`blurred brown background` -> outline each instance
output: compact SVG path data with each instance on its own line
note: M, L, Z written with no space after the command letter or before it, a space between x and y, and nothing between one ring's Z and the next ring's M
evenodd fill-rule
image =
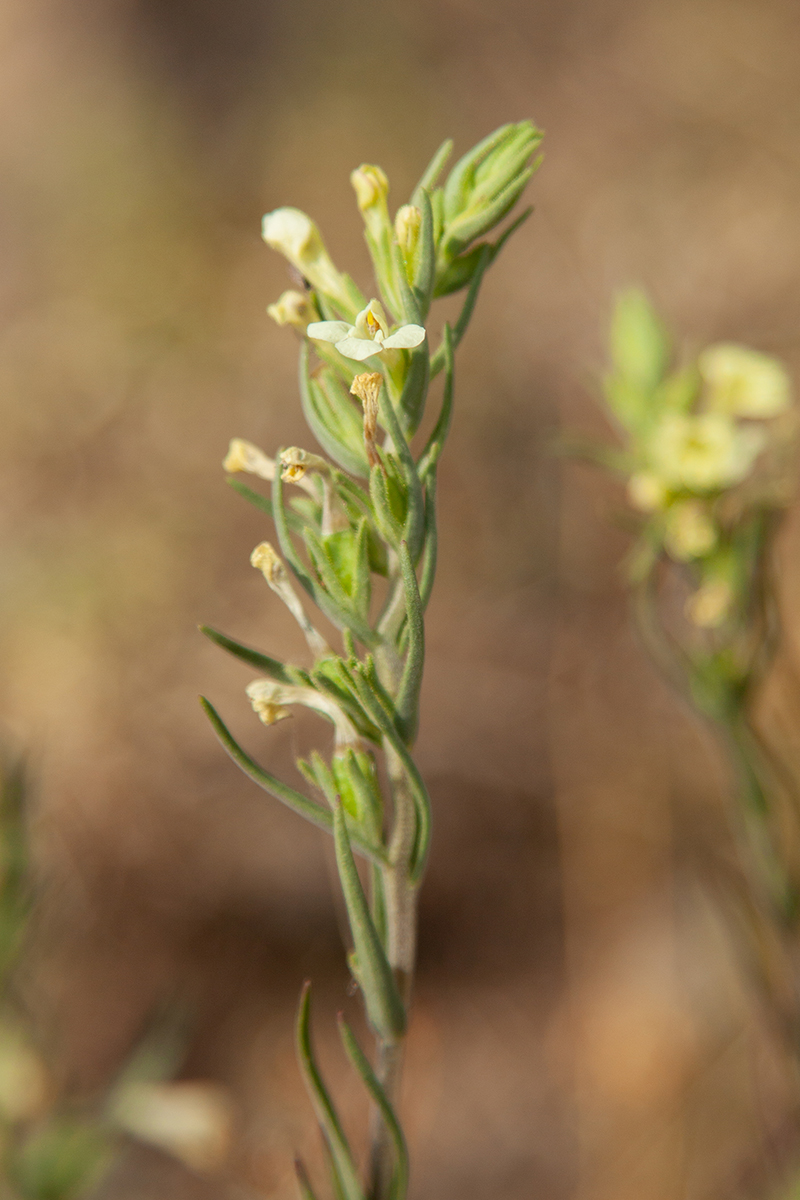
M288 284L284 264L259 241L261 213L291 203L320 220L335 259L369 289L367 258L347 176L362 161L381 163L401 204L439 141L451 134L460 153L501 122L532 116L546 131L546 161L531 190L538 211L493 271L459 361L457 419L441 474L441 575L429 619L430 656L419 755L436 803L436 847L423 897L421 956L405 1111L414 1155L414 1196L451 1200L672 1200L755 1197L793 1161L796 1099L789 1072L742 971L712 882L714 856L726 855L724 768L711 741L661 685L630 633L619 566L627 541L611 522L621 497L585 467L560 468L548 448L559 425L603 432L593 401L613 292L642 282L686 343L737 337L799 365L800 12L791 0L541 0L276 3L263 0L6 0L0 9L0 459L2 714L6 739L30 749L35 784L37 861L48 888L28 990L70 1086L87 1094L103 1085L160 999L177 994L195 1006L196 1031L185 1073L231 1084L241 1111L230 1181L194 1178L153 1151L131 1150L104 1188L105 1197L294 1196L290 1157L301 1148L319 1176L318 1141L293 1061L291 1023L302 978L316 979L318 1040L355 1130L364 1105L336 1047L332 1014L348 1000L326 851L319 836L264 797L223 756L195 701L205 691L261 759L286 772L309 730L299 721L259 728L242 693L251 675L194 632L202 620L274 652L302 653L288 618L247 560L267 525L226 486L219 465L231 435L263 445L308 444L298 405L293 337L269 323L263 309ZM799 528L790 520L781 547L789 643L800 626Z

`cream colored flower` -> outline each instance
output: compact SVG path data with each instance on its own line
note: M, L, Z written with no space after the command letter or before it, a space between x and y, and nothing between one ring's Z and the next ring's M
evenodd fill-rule
M309 323L317 320L319 315L311 297L306 293L290 289L282 293L277 302L269 305L266 310L269 316L280 326L289 325L304 333Z
M217 1170L225 1164L232 1141L233 1123L233 1106L226 1088L209 1082L179 1081L175 1082L132 1082L122 1087L112 1104L111 1115L119 1127L136 1138L167 1151L193 1169L204 1172Z
M713 579L705 582L686 602L685 610L687 618L695 625L702 628L715 628L722 624L729 612L733 598L733 591L729 583L722 579Z
M685 561L706 556L715 547L717 540L717 531L710 514L704 504L697 500L685 500L672 505L667 513L664 539L666 548L672 557L680 561Z
M270 725L290 715L288 706L298 704L318 712L332 722L335 728L336 746L360 745L360 738L351 721L333 699L309 687L282 684L269 679L257 679L247 686L246 692L254 710L265 724Z
M627 492L630 503L640 511L648 513L657 511L665 505L668 495L668 490L662 479L653 473L646 471L640 471L633 474L628 481Z
M669 486L698 491L709 491L735 485L747 476L766 441L766 434L762 428L738 426L731 418L720 413L685 414L666 412L651 435L649 449L653 471Z
M389 334L386 316L381 303L374 299L356 317L355 326L341 321L328 321L311 323L306 332L311 339L331 342L342 356L360 361L393 349L411 349L421 344L426 335L424 327L414 324L401 325L394 333Z
M705 402L708 410L746 418L770 418L787 410L791 403L791 386L788 374L782 364L773 358L750 349L733 344L724 343L708 347L699 357L698 367L705 386Z
M325 247L320 233L314 222L303 211L290 207L283 207L265 215L262 224L262 235L267 244L281 253L297 268L313 287L349 306L350 302L342 275L336 269Z

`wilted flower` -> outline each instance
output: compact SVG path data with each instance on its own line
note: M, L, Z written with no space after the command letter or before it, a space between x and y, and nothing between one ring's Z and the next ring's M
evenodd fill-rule
M722 343L708 348L698 358L698 369L706 386L705 403L709 410L746 418L770 418L787 410L791 402L791 387L788 374L782 364L767 355L734 344Z
M271 482L275 478L276 465L274 460L270 458L253 444L241 439L231 439L228 452L223 462L223 469L229 473L245 472L256 475Z
M750 471L756 458L765 445L766 435L764 429L740 426L722 413L702 413L698 415L669 412L662 417L651 436L649 446L651 462L656 474L668 485L689 490L708 491L733 485L744 479Z
M282 560L269 542L261 542L253 551L250 557L251 565L261 571L267 583L289 610L303 631L310 649L317 659L331 653L330 648L320 633L310 622L300 599L292 585Z
M421 344L425 337L425 328L415 324L402 325L390 336L385 313L379 301L373 299L356 317L355 326L341 321L328 321L311 323L306 332L311 339L331 342L342 356L360 361L393 349L411 349Z
M330 465L319 456L298 447L291 447L280 452L281 470L281 477L284 482L300 483L304 478L308 470L327 471Z
M370 467L377 465L380 460L376 448L377 422L380 390L383 384L383 376L379 373L366 372L355 376L350 389L351 393L361 400L363 408L363 420L364 442Z
M353 724L334 700L310 687L282 684L269 679L257 679L247 686L246 692L254 710L265 724L270 725L290 715L287 706L298 704L316 711L330 720L336 729L336 745L360 745L360 738Z
M697 500L686 500L673 504L667 512L664 541L666 548L672 557L680 561L687 561L708 555L717 543L717 530L705 504Z

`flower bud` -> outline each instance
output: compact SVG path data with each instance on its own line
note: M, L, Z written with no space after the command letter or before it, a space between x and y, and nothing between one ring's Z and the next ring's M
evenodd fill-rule
M395 236L405 259L409 260L413 255L418 244L422 220L422 214L420 208L410 205L405 205L398 210L395 220Z
M305 333L308 324L319 319L319 315L311 297L307 294L290 289L284 292L277 301L267 307L267 314L280 326L289 325Z
M351 183L356 193L357 204L361 212L365 213L370 209L380 205L385 207L389 189L388 178L380 167L363 163L359 168L353 171L350 177Z
M342 275L338 272L328 254L317 226L305 213L295 208L283 207L265 215L262 224L262 235L267 244L281 253L297 268L313 287L350 307L351 303Z

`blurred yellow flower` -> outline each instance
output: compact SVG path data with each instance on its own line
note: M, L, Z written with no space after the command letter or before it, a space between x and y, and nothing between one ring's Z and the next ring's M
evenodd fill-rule
M698 415L668 412L660 420L650 436L649 455L654 472L669 486L702 492L728 487L740 482L747 476L766 441L765 429L758 427L741 427L726 415L719 413L702 413Z
M631 504L641 512L654 512L663 507L668 495L668 490L662 479L653 473L646 471L640 471L634 473L629 479L627 487L628 498Z
M714 523L706 506L697 500L686 500L673 504L667 512L664 539L666 549L672 557L680 561L687 561L707 555L715 547L717 540L717 533Z
M791 386L788 374L780 362L759 352L733 344L722 343L710 347L701 354L698 360L700 374L706 387L705 398L706 407L711 411L746 418L770 418L787 410L791 402Z
M685 610L687 618L695 625L702 628L715 628L722 624L729 612L733 598L733 591L729 583L722 579L713 579L707 581L687 600Z

